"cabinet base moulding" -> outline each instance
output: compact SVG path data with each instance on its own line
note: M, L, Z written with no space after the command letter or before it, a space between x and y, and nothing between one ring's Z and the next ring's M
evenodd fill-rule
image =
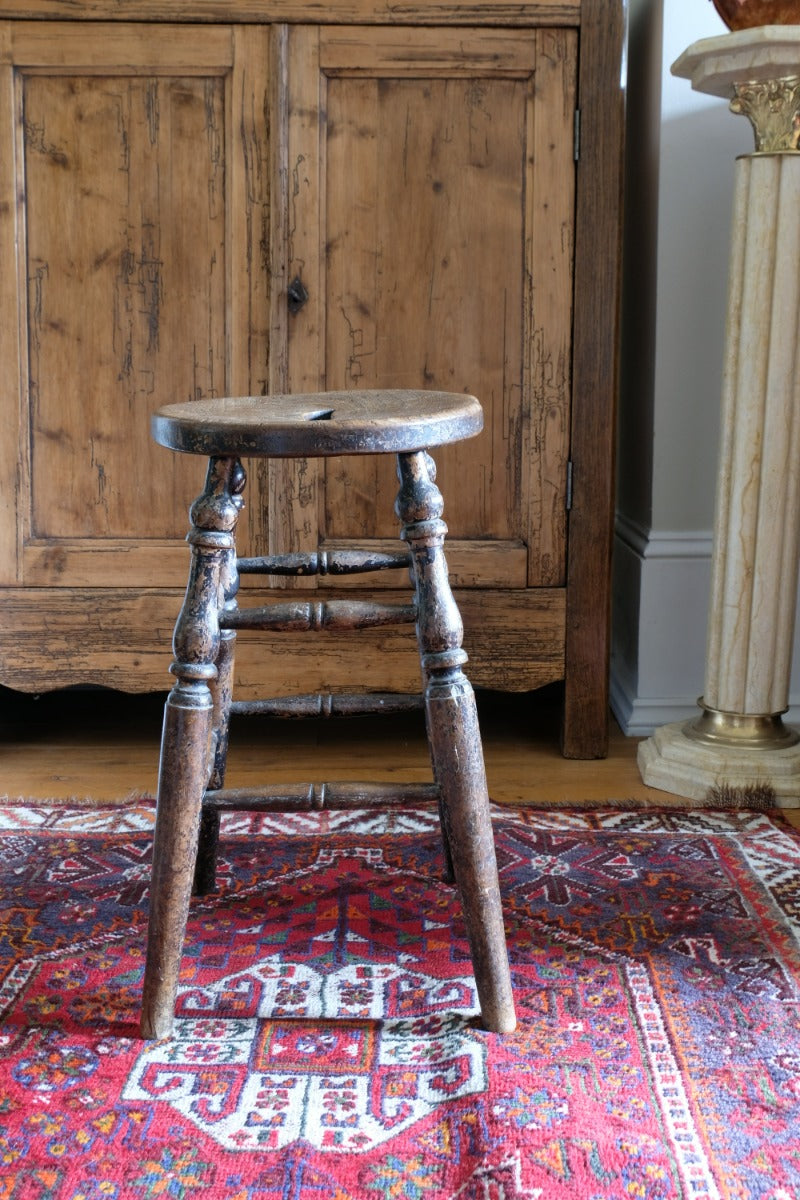
M86 596L69 589L36 589L36 603L32 605L30 589L0 590L0 684L28 693L82 685L99 685L127 692L161 691L170 688L171 639L183 592L169 589L103 589ZM249 699L295 692L351 690L355 678L366 691L420 691L420 670L413 635L406 627L362 630L357 636L322 632L317 635L240 633L243 652L236 657L236 699ZM564 678L565 594L562 588L489 593L468 589L455 591L465 626L465 647L470 655L469 676L475 686L508 691L527 691ZM247 606L284 601L287 594L247 589ZM407 601L408 594L385 591L373 597L387 603Z

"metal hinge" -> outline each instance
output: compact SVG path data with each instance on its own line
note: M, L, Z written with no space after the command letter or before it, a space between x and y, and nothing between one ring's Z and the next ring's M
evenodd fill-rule
M571 511L573 500L573 463L570 458L567 462L566 489L566 497L565 506L567 512Z
M581 110L576 108L574 112L573 133L573 158L576 163L580 160L581 125Z

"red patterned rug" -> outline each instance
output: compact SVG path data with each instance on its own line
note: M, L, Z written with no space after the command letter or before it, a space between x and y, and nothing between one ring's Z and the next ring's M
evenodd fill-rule
M466 944L453 890L440 882L440 846L434 819L426 814L226 817L219 893L192 906L175 1041L146 1044L137 1039L152 808L145 804L122 809L84 810L10 806L0 812L0 1200L119 1200L154 1197L241 1200L367 1200L438 1197L448 1200L595 1200L730 1197L796 1200L800 1192L800 837L768 814L696 812L496 813L496 835L520 1027L505 1038L479 1031Z

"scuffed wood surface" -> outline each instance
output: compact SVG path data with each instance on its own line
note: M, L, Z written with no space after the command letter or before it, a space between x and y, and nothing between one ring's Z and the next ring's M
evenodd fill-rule
M422 694L373 692L369 693L311 693L281 698L264 698L252 701L232 701L230 714L265 715L291 720L313 717L324 719L335 719L341 717L373 715L387 713L406 713L412 710L423 708L424 700Z
M128 539L103 539L102 544L88 538L28 544L25 550L25 579L28 586L42 587L57 586L63 580L76 588L104 588L124 577L157 582L162 587L183 587L189 553L179 541L152 539L137 544ZM506 587L523 588L526 582L527 551L522 541L472 540L448 538L447 559L454 586L480 588ZM407 570L388 570L369 582L369 587L401 588L407 578ZM396 551L400 543L395 539L361 540L360 547L378 552ZM356 577L338 576L325 580L328 587L363 590L364 582ZM319 550L352 552L352 543L319 542ZM242 587L260 586L249 579L242 579ZM179 511L184 515L188 507L182 499ZM243 518L238 529L245 531L244 544L247 526ZM199 475L192 480L193 491L197 490ZM251 513L258 505L251 505L245 510Z
M203 803L211 810L236 811L309 812L376 807L380 809L402 807L429 806L438 802L439 790L437 785L422 783L393 784L364 782L342 783L334 782L267 786L249 789L222 789L206 792Z
M37 590L35 607L27 589L9 589L2 593L3 612L0 630L0 683L25 691L44 691L81 683L93 683L131 692L163 690L170 685L171 637L184 590L149 589L138 593L111 587L89 594L75 590L44 588ZM355 679L364 690L419 692L419 663L412 631L397 627L349 634L284 634L267 639L263 634L243 632L237 635L236 698L243 699L318 690L351 690ZM539 589L527 592L456 590L455 595L464 620L470 679L476 685L511 691L531 689L564 677L565 598L563 589ZM279 593L255 589L247 604L282 600ZM407 603L408 591L378 593L374 598L387 603ZM286 662L292 662L291 679L287 680Z
M16 224L18 157L19 149L15 135L16 118L13 68L0 64L0 159L3 164L0 174L0 277L0 434L0 569L0 585L21 582L21 528L17 515L21 502L20 488L27 471L28 438L23 436L24 426L20 400L23 379L27 373L25 348L20 346L17 320L19 252Z
M530 99L527 125L529 159L534 165L525 197L525 268L526 274L523 393L528 396L530 417L523 425L522 471L531 475L523 490L527 497L528 585L533 586L557 586L565 583L567 535L566 485L571 435L571 358L573 327L573 283L575 166L572 151L576 100L577 36L570 31L540 31L537 35L537 67L534 98Z
M528 22L551 25L577 24L580 18L580 0L562 0L558 3L529 0L481 0L410 0L406 3L388 3L382 0L224 0L121 0L116 14L110 14L108 0L17 0L8 0L2 12L8 17L45 17L79 20L108 18L114 15L119 19L151 21L300 22L306 23L359 22L423 25L467 22L471 24L512 25Z
M170 71L181 61L187 74L200 75L232 66L231 31L226 27L195 28L162 26L155 29L144 25L99 19L88 27L79 23L25 22L4 24L0 41L0 61L11 63L21 69L41 67L46 64L50 72L78 67L87 73L104 74L108 68L129 73ZM106 5L100 17L109 17ZM4 7L1 15L8 16Z
M483 427L483 412L477 399L467 393L425 389L350 390L322 392L218 397L162 406L151 418L151 434L159 444L184 453L218 457L335 457L402 453L475 437Z

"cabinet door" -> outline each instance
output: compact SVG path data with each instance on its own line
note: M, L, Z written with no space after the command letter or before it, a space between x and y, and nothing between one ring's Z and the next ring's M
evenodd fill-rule
M473 440L435 451L450 533L447 558L457 586L505 589L563 586L565 579L566 490L569 450L576 33L570 30L494 30L344 27L291 29L288 44L288 256L290 277L298 276L310 295L304 307L288 319L288 386L292 391L384 387L429 388L476 393L485 408L485 432ZM386 457L288 464L275 468L272 486L284 518L271 532L275 549L378 544L397 535L392 503L397 489L392 462Z
M42 588L114 588L183 585L186 561L173 540L185 536L187 503L201 486L203 465L156 447L150 439L149 416L162 403L235 391L268 390L268 186L266 93L269 77L268 30L244 28L86 23L8 23L0 26L0 249L3 253L0 489L18 519L0 524L0 582Z

